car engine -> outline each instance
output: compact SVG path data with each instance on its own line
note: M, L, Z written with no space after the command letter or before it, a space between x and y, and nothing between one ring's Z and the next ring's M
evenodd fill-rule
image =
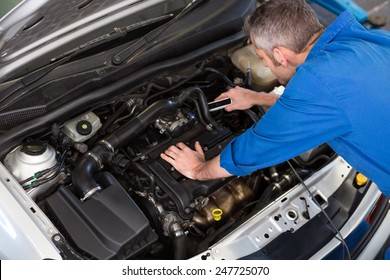
M185 259L203 250L247 219L257 210L265 206L297 183L297 179L286 163L258 171L246 177L236 177L207 181L196 181L185 178L160 157L161 153L171 145L181 142L193 147L196 140L200 141L207 160L216 156L230 140L258 121L266 108L254 108L250 110L229 112L222 110L210 112L207 104L221 93L236 85L249 86L249 77L233 65L228 57L218 57L213 60L205 61L188 69L182 74L165 75L131 93L123 95L63 123L53 123L50 132L38 138L28 138L5 156L4 164L27 192L43 210L59 230L75 255L90 259L167 258ZM294 159L294 164L302 177L309 176L311 172L330 159L331 151L322 147ZM195 72L190 76L187 72ZM274 80L269 86L274 86Z

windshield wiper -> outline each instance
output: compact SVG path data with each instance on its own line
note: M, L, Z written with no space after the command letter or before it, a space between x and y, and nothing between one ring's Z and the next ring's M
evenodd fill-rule
M65 63L74 57L91 49L115 40L119 38L124 36L130 32L156 23L162 21L167 20L175 16L172 14L164 15L139 22L120 28L116 28L110 32L85 43L58 56L50 60L50 64L46 66L25 76L17 81L9 87L2 91L0 97L0 103L16 92L36 82L56 68L60 65Z
M158 42L155 40L166 30L176 22L195 8L201 3L209 0L192 0L189 4L182 9L175 17L163 25L153 30L138 40L133 44L113 56L112 61L113 65L119 65L125 61L129 61L133 59L137 56L149 49Z
M173 18L174 14L169 14L165 15L146 20L130 25L120 28L115 28L112 32L105 34L79 46L65 53L58 57L51 59L51 62L53 62L63 58L64 57L69 56L75 53L79 54L82 51L88 50L96 47L102 44L113 41L119 38L124 36L130 32L153 24L162 21L166 20L170 18Z

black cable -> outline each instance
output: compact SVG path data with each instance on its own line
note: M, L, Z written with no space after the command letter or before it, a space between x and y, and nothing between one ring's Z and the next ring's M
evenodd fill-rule
M26 190L34 188L39 186L57 177L58 175L61 171L63 167L65 161L67 150L65 150L61 156L60 161L60 163L58 163L54 166L52 167L50 171L55 169L55 167L57 167L56 172L50 176L42 179L33 181L28 185L23 187ZM48 172L44 173L47 174Z
M350 251L347 244L346 243L344 238L331 219L321 206L312 193L309 188L298 173L297 173L295 169L290 162L291 161L287 161L292 170L297 177L301 184L305 187L308 192L310 197L319 209L320 209L322 213L326 218L333 229L329 228L336 234L335 238L341 242L347 253L348 259L351 260L351 256ZM336 236L338 235L339 237Z
M152 98L155 98L173 90L184 84L194 78L198 75L205 72L210 72L218 75L231 87L236 87L237 85L228 78L225 74L218 70L214 68L210 67L203 67L204 65L204 61L201 66L191 75L187 77L185 77L182 81L175 85L162 91L152 95L149 97L145 99L144 104L147 105ZM242 86L248 83L248 80L250 83L250 78L248 75L250 76L250 72L248 73L244 82L238 86ZM146 93L149 94L151 90L147 90Z
M37 172L33 175L28 178L24 179L24 180L19 182L20 185L22 185L34 179L35 179L39 178L53 170L57 168L59 164L60 163L56 163L55 165L51 167Z
M260 119L260 118L256 113L249 109L248 109L244 110L244 111L254 124L256 124Z
M147 105L151 99L153 99L171 91L172 91L177 88L189 81L198 75L202 72L204 66L204 62L202 62L202 63L198 69L191 75L185 78L185 79L173 86L164 90L154 94L148 97L144 100L144 105Z
M204 72L210 72L214 73L218 75L231 87L235 87L237 85L229 79L225 74L218 70L214 68L210 67L205 67L204 70Z
M303 166L311 166L315 163L320 160L329 161L330 159L330 157L326 155L322 154L324 155L319 155L314 158L313 159L309 161L305 161L303 160L298 156L293 159L295 161L299 164Z

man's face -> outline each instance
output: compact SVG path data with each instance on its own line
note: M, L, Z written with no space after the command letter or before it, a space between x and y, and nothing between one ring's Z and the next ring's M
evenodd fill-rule
M295 73L296 69L297 68L290 65L287 66L287 67L280 64L274 59L271 59L263 49L259 49L255 47L255 52L259 58L261 58L265 67L269 68L273 74L277 77L278 81L283 85L286 85Z

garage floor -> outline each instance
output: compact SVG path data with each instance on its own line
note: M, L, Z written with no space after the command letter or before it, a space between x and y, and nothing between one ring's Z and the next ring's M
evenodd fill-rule
M384 16L385 18L386 25L380 28L386 29L390 31L390 0L354 0L354 2L365 10L366 10L369 15L377 15ZM317 4L312 2L309 2L312 7L316 12L321 22L326 26L330 24L337 17L336 15Z
M355 0L355 3L359 5L368 12L369 16L371 14L376 14L387 17L387 24L382 28L389 30L390 30L390 0Z

